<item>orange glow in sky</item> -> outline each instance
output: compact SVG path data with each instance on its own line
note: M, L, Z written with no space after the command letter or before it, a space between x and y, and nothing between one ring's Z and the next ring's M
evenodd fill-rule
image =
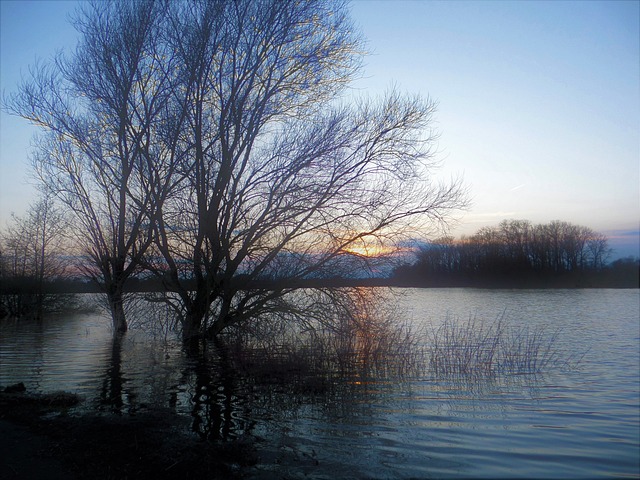
M398 247L396 247L385 245L376 239L370 240L363 238L343 249L344 252L349 254L367 257L378 257L393 254L398 252Z

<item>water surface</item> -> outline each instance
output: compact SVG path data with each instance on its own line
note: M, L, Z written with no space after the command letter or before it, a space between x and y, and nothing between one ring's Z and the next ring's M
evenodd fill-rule
M402 318L420 325L436 326L447 319L491 322L502 316L509 324L558 330L557 344L567 353L584 355L577 368L552 370L543 375L501 375L490 378L438 378L426 372L418 378L399 380L369 378L343 379L330 389L317 389L303 382L271 382L235 375L217 355L187 355L176 340L133 330L120 342L113 342L107 318L97 314L84 314L38 322L5 322L0 325L0 386L23 381L30 391L68 390L86 398L82 408L131 416L144 409L159 408L188 419L189 428L203 439L222 440L248 434L256 438L261 462L246 473L248 477L379 478L450 478L469 477L548 478L639 477L640 411L639 385L640 301L639 290L522 290L410 289L401 291Z

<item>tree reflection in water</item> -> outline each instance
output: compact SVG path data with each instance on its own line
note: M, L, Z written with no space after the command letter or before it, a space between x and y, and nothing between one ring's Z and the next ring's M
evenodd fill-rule
M165 327L166 321L160 324L161 335L148 331L152 321L150 310L138 309L145 328L144 335L132 328L127 334L113 337L109 346L108 365L103 374L98 407L119 414L134 414L139 410L151 408L187 419L194 434L206 441L223 441L253 434L257 424L263 420L296 416L299 409L305 405L322 409L328 416L362 415L357 411L371 399L398 384L399 380L415 374L420 368L418 337L392 310L377 308L384 303L374 301L368 289L354 289L342 298L342 305L322 309L318 306L308 306L311 313L302 323L299 317L276 316L257 318L212 341L200 341L190 345L169 341Z
M220 355L220 350L213 345L213 349L208 349L206 344L202 344L200 348L188 348L185 352L190 361L188 367L184 373L183 378L191 384L191 403L192 431L203 439L208 440L226 440L246 433L246 422L243 422L239 411L241 402L236 377L229 367L224 355Z
M123 388L124 380L122 374L122 335L114 335L111 342L111 354L109 358L109 362L102 383L102 387L100 397L100 404L102 408L107 407L114 413L121 414L124 405L123 392Z

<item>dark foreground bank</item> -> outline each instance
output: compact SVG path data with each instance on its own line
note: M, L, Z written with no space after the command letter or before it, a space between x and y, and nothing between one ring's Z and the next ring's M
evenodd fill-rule
M222 443L206 442L187 434L181 419L170 412L150 411L128 416L90 414L80 415L73 412L80 401L75 395L63 393L36 395L17 389L0 390L0 479L67 479L182 478L238 478L242 468L257 463L257 456L252 440L243 439Z

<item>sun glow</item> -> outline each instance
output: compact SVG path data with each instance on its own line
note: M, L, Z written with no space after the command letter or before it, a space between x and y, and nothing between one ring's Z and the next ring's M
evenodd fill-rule
M359 241L346 247L341 250L345 253L358 256L369 257L377 257L389 255L395 253L398 249L395 247L388 246L383 244L379 241L368 241L364 239L360 239Z

